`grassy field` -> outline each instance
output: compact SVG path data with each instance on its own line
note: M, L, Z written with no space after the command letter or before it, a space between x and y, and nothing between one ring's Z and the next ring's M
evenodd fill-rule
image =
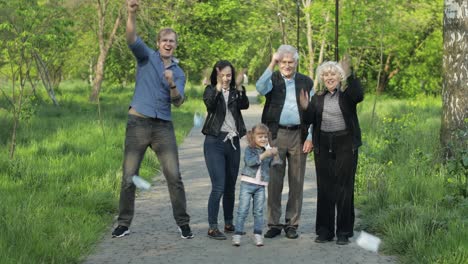
M439 140L441 113L441 98L421 97L405 100L386 98L377 98L376 114L372 117L372 108L375 97L367 97L359 110L363 133L364 144L360 151L358 175L356 181L356 189L358 206L362 211L363 222L360 227L384 238L383 252L400 255L402 263L468 263L468 200L466 196L467 167L459 166L453 169L455 161L445 165L440 162L439 151Z
M111 223L118 207L118 197L120 185L124 137L126 122L126 113L133 91L131 87L104 87L101 98L102 123L98 113L97 104L91 104L86 100L90 89L83 83L73 82L62 86L58 95L60 108L47 103L27 101L18 134L17 150L13 160L9 160L8 153L11 125L11 119L5 111L0 111L2 126L0 130L0 191L1 195L0 212L0 263L77 263L82 256L102 234L103 230ZM188 87L187 91L188 99L181 107L176 109L173 117L178 142L181 142L193 126L193 111L205 111L202 101L193 99L201 94L197 89ZM156 156L148 151L139 174L148 179L158 174L159 166Z
M100 101L102 118L98 114L98 105L88 103L89 88L84 83L72 82L63 84L58 94L60 107L36 100L29 100L25 104L18 136L17 151L13 160L8 159L8 152L11 129L11 118L5 109L0 108L0 195L0 263L77 263L92 247L111 223L117 212L127 108L133 92L131 87L104 87ZM466 177L460 176L466 169L441 164L438 154L441 107L440 98L424 97L406 100L379 97L374 116L372 112L374 97L368 96L358 108L362 126L364 145L361 149L358 174L356 180L356 198L362 221L358 227L384 238L383 253L400 255L402 263L462 263L468 259L468 199L462 194L466 184ZM188 100L179 108L175 109L174 118L178 142L181 142L193 125L193 112L206 112L200 99L201 87L187 87ZM159 173L158 159L148 151L140 171L141 176L150 179Z

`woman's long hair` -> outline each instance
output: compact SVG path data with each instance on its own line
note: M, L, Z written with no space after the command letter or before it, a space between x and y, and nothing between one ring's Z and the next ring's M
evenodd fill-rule
M232 72L232 78L230 84L230 88L232 89L236 87L235 78L236 75L234 66L228 61L226 60L221 60L217 62L216 62L213 68L210 78L210 82L213 87L215 87L217 84L217 77L218 71L217 69L221 70L225 68L226 67L230 67Z

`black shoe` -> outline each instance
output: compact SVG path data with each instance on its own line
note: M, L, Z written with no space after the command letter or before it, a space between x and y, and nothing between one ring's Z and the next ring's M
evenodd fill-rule
M349 237L343 236L339 236L337 239L336 244L339 245L346 245L350 243L349 239L347 238Z
M281 229L275 228L271 228L265 233L264 237L267 238L273 238L281 234Z
M333 240L333 236L328 236L320 235L316 237L315 242L318 243L325 243Z
M208 232L208 237L216 240L226 240L226 236L220 231L216 228L217 229L209 229Z
M112 237L115 238L119 238L130 234L128 227L119 225L119 226L116 227L112 233Z
M179 227L179 231L181 232L181 238L186 239L190 239L194 237L194 236L191 230L189 225L187 224L185 225L183 225Z
M232 224L226 224L224 227L224 232L227 233L233 233L235 230L235 226Z
M292 239L297 239L299 236L295 227L287 227L285 230L286 236L287 238Z

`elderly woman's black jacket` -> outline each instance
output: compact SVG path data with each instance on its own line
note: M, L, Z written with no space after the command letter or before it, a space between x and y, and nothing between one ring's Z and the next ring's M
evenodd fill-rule
M360 81L351 75L347 80L348 85L346 89L337 91L339 98L339 105L342 112L347 129L351 133L353 140L353 150L355 150L362 145L361 134L356 108L357 104L363 100L364 94ZM328 91L323 92L317 92L311 99L311 101L304 117L306 123L312 123L313 127L313 144L315 153L318 155L320 143L320 132L325 96Z

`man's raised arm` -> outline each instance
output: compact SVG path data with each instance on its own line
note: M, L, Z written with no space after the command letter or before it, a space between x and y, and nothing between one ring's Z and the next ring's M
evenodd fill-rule
M126 0L127 4L127 15L126 34L127 44L131 45L131 44L135 43L136 39L137 39L136 32L136 15L139 5L139 0Z

